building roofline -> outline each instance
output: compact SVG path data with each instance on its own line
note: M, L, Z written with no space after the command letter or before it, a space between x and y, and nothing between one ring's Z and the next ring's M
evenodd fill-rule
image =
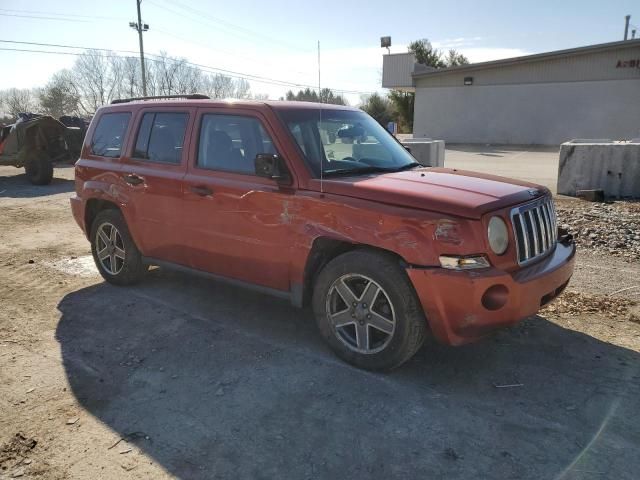
M640 46L640 39L633 39L586 46L522 56L464 65L414 73L412 75L413 78L422 78L437 75L443 75L453 73L464 72L510 65L520 63L525 63L555 58L559 58L579 54L584 54L612 50L629 47Z

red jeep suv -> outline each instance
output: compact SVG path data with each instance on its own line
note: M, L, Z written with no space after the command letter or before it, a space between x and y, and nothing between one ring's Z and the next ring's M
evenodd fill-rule
M534 314L563 291L573 273L575 247L570 235L558 235L553 198L546 188L529 183L453 169L424 167L370 116L356 108L297 102L213 102L200 94L176 98L118 100L98 110L91 123L76 168L76 194L71 200L73 215L89 239L97 268L108 282L125 286L140 280L150 265L178 268L260 290L289 300L296 306L312 305L321 335L340 357L361 368L385 370L400 366L420 348L428 331L442 342L456 346L477 339L494 330Z

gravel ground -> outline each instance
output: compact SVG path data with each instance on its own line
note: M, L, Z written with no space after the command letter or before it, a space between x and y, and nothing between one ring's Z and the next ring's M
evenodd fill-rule
M578 246L597 254L603 254L626 258L637 263L640 258L640 202L620 201L609 203L598 203L571 199L557 201L557 209L559 220L559 224L573 234Z
M334 358L319 338L310 313L273 298L189 276L154 270L141 285L124 289L105 284L92 266L88 244L71 218L68 201L73 189L72 169L56 169L56 180L49 187L31 187L15 169L0 168L0 478L70 479L355 478L635 479L640 468L640 325L638 318L640 263L635 259L581 241L574 278L563 297L538 315L472 345L452 349L430 342L409 362L393 374L373 374L354 369ZM637 206L620 203L602 206L559 199L558 211L571 229L593 228L599 235ZM614 208L599 224L584 213ZM585 217L594 227L577 226Z

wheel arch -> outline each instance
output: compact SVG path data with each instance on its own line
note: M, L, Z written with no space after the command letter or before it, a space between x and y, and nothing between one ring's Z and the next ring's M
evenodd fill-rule
M114 203L108 200L101 199L95 198L90 198L86 203L84 219L85 225L85 231L90 235L93 223L98 214L102 211L111 209L120 211L122 213L120 207Z
M366 250L376 252L391 257L398 262L401 266L406 267L408 264L401 256L394 252L389 250L367 244L355 243L329 237L317 237L314 240L306 261L304 272L302 290L300 294L293 296L293 303L300 307L304 307L310 305L316 278L323 268L332 260L340 255L353 250Z

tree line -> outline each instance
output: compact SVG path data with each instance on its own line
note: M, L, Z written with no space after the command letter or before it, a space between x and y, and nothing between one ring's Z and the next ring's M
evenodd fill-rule
M287 92L284 98L280 100L295 101L318 102L322 103L342 105L347 105L348 103L343 96L335 94L330 88L322 88L319 95L317 91L307 88L304 90L300 90L295 94L291 89Z
M4 112L14 119L19 112L37 112L57 117L65 115L91 116L101 106L107 104L116 99L142 96L141 68L139 58L120 56L100 51L88 50L79 56L71 68L61 70L55 73L43 88L23 89L13 88L0 91L0 112ZM191 65L183 58L170 56L165 52L145 58L145 70L147 82L147 95L179 95L197 92L207 94L212 98L263 99L268 95L252 95L250 83L246 80L216 73L208 73L196 66Z
M377 93L361 98L361 108L384 126L393 121L397 122L401 133L412 133L413 127L415 93L397 90L392 90L385 96ZM449 68L469 64L467 57L453 49L449 50L446 54L432 46L428 39L422 39L411 42L408 48L409 52L414 54L417 63L434 69Z
M91 116L100 107L116 99L142 96L141 68L138 57L126 57L92 50L88 50L79 57L71 68L57 71L43 88L29 89L11 89L0 91L0 112L5 112L13 119L21 112L35 111L57 117L65 115ZM217 73L208 73L183 58L169 56L165 51L146 58L147 95L182 95L196 92L203 93L213 98L266 99L267 95L260 94L252 95L249 81ZM415 96L413 92L391 90L386 96L378 93L362 96L360 107L384 126L393 121L397 122L400 132L412 132L413 126ZM435 69L449 68L470 63L465 56L453 49L445 53L434 48L427 39L412 41L407 49L416 57L416 63ZM279 100L319 102L344 105L348 103L344 97L325 87L319 92L310 88L296 92L290 90Z

